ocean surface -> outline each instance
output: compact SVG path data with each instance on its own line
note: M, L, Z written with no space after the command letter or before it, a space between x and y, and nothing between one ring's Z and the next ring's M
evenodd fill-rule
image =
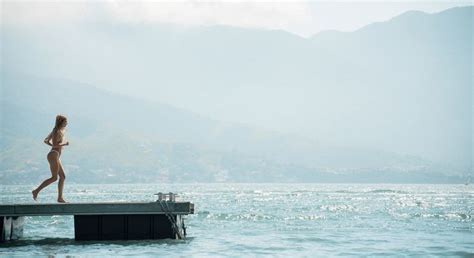
M474 257L474 185L392 185L370 184L205 184L81 185L65 184L65 199L70 202L131 201L154 201L156 192L176 192L180 194L178 200L194 202L196 210L194 215L186 216L188 238L184 240L171 240L74 242L73 216L26 217L23 239L11 242L0 244L0 256L88 256L92 257L137 255L144 256L184 257L229 256L241 257L256 256L308 257L323 256L433 256ZM34 185L10 186L0 185L0 203L32 203L30 192ZM52 185L39 195L39 203L55 202L57 185Z

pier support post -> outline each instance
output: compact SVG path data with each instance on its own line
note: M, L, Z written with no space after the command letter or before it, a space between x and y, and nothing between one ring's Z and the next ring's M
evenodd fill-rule
M11 240L15 240L21 238L23 235L24 217L22 216L0 216L0 242L3 242Z

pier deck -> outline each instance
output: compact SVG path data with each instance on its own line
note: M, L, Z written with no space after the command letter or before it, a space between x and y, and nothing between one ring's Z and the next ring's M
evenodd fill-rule
M76 240L120 240L143 239L158 239L165 238L184 239L186 236L186 228L184 224L184 215L194 214L194 203L186 202L165 201L161 199L155 202L113 202L91 203L64 203L36 204L6 204L0 205L0 242L22 238L23 232L24 216L31 216L74 215L74 228Z
M62 203L40 204L14 204L0 205L0 216L40 216L63 215L109 215L118 214L122 215L129 214L166 214L159 202L104 202L102 203ZM194 204L187 202L168 202L168 213L181 215L194 214Z

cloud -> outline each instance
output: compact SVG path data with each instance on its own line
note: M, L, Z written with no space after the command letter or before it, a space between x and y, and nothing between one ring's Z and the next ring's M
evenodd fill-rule
M38 1L34 2L16 1L5 1L1 3L3 8L2 23L11 24L43 24L63 22L74 22L95 21L99 20L115 22L136 23L168 23L186 26L213 25L227 25L241 27L247 27L273 29L280 29L290 31L299 26L310 23L312 18L308 3L302 2L273 2L251 1L242 2L232 1L215 1L211 2L201 1L177 1L171 2L159 1L155 2L145 1L141 2L135 1L104 1L100 2L94 1L72 2L73 1L60 2Z
M291 1L287 0L273 1L250 0L246 1L231 1L227 0L211 1L194 0L156 1L125 1L117 0L95 1L22 1L0 0L2 7L2 24L19 25L36 25L41 24L94 22L133 23L162 23L189 26L226 25L249 28L280 29L304 36L308 36L323 30L333 30L352 31L373 22L387 20L408 10L419 10L429 12L437 12L454 6L465 5L472 5L471 1L459 0L446 1L442 0L430 1L409 1L385 2L378 0L372 2L354 1Z
M277 28L286 27L294 23L306 23L311 21L311 15L309 7L306 3L276 2L201 2L196 1L188 2L124 2L114 1L108 6L117 18L133 22L156 22L171 23L187 25L210 25L214 24L240 26L247 27L256 27Z
M87 17L90 12L88 4L85 2L58 2L36 1L12 1L6 0L1 2L1 20L2 24L15 25L40 25L61 22L83 21L85 17Z

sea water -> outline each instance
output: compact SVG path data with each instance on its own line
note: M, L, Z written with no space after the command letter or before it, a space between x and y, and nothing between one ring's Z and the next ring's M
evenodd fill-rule
M186 216L187 240L103 241L83 242L74 240L73 216L26 217L23 239L0 244L0 256L127 256L131 255L180 257L231 256L245 257L250 256L280 256L284 257L307 256L449 256L474 257L474 187L470 185L392 185L370 184L170 184L82 185L66 184L64 197L68 202L135 201L155 201L157 192L175 192L179 194L178 200L194 202L195 214ZM31 194L32 185L2 185L0 189L0 203L32 203ZM57 188L53 185L40 193L39 203L55 202Z

